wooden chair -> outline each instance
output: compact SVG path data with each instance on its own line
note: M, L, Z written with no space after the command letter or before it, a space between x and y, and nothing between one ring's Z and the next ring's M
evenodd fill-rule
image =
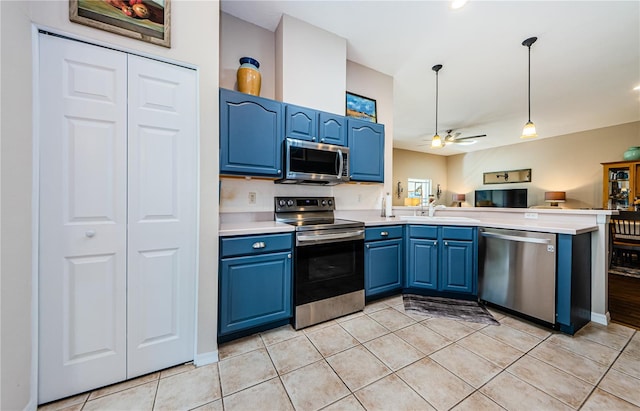
M612 251L612 264L635 265L640 266L640 212L628 211L620 211L618 216L612 216L610 223L610 227Z

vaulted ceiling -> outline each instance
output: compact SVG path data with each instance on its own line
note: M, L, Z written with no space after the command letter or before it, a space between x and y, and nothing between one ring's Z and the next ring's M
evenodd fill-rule
M517 143L527 118L527 48L520 43L528 37L537 36L538 40L531 48L531 116L540 139L640 120L640 91L633 88L640 86L640 1L469 1L462 9L452 10L448 1L305 1L234 0L220 2L222 11L272 31L276 29L282 13L287 14L347 39L347 59L394 77L394 147L446 155ZM471 146L451 145L439 150L431 149L429 143L435 131L435 63L444 65L439 74L439 102L438 131L442 137L449 128L461 133L460 137L488 134Z

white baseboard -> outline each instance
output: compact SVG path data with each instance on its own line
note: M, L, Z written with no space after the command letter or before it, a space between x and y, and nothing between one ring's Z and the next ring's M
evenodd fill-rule
M606 314L602 314L593 312L591 314L591 321L600 324L604 325L608 325L610 322L610 315L608 311Z
M218 353L217 349L216 351L201 354L197 354L194 359L194 365L197 367L211 364L215 363L219 361Z

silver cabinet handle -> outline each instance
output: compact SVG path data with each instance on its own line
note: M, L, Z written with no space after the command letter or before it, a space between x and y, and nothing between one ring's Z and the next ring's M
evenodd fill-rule
M445 241L444 244L446 246L448 246L448 242Z
M436 246L437 246L438 242L436 241L438 240L434 241L433 245Z
M370 248L370 245L368 244L367 243L366 248Z
M94 229L90 229L85 232L85 236L89 238L91 238L95 236L96 232Z
M290 252L287 256L288 259L291 259L292 257L291 253Z
M252 246L253 249L261 249L266 247L266 244L263 242L255 242Z
M312 141L316 141L316 137L312 137L311 140Z
M388 236L389 234L388 232L384 231L383 231L379 234L382 236Z

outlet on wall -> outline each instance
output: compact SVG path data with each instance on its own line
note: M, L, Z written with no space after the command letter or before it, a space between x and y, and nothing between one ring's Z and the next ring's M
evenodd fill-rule
M538 219L538 213L528 212L527 211L524 215L524 218L527 219Z
M256 193L254 192L249 192L248 196L248 200L249 204L256 204Z

